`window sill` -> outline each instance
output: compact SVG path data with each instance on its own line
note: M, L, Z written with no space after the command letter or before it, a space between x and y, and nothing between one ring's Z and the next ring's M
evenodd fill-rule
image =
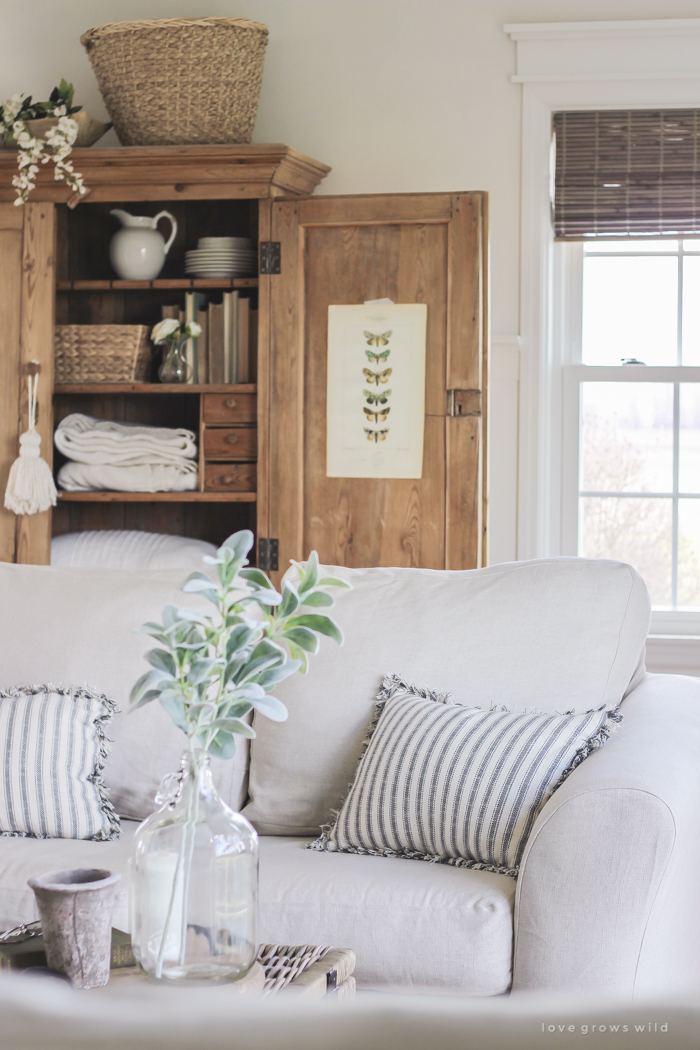
M647 639L646 648L646 669L651 673L680 674L700 677L700 635L690 635L650 634Z

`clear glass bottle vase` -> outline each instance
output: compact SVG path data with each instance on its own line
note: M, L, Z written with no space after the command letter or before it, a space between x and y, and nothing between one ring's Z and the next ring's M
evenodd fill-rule
M172 981L197 979L234 980L244 976L257 960L257 933L258 841L253 825L226 805L214 787L207 754L187 751L182 759L182 773L166 777L155 800L163 805L140 825L136 833L130 865L130 902L132 946L137 963L148 976Z
M192 369L188 364L185 356L187 340L187 336L183 335L173 340L167 344L167 352L158 371L158 376L161 382L170 384L181 383L187 383L192 377Z

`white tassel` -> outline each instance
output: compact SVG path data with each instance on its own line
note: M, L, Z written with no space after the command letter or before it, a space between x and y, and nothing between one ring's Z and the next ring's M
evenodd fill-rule
M57 492L49 466L40 456L41 437L35 429L36 415L38 375L29 376L29 429L20 436L20 454L11 467L4 501L5 507L18 515L30 515L45 511L51 506L55 506L57 501Z

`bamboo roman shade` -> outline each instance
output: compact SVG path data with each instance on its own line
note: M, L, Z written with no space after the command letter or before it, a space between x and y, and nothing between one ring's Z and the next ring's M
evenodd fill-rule
M596 235L642 235L672 233L700 234L700 110L651 110L560 112L554 114L556 149L554 227L556 240L577 240Z

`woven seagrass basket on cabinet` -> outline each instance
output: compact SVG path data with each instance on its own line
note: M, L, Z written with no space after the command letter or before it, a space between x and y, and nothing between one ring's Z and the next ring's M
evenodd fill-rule
M151 348L149 340L150 326L138 325L57 325L55 331L54 384L137 382L146 382L150 376Z
M209 17L189 19L179 18L117 22L90 29L81 38L98 81L98 85L122 146L182 144L249 143L257 113L268 27L246 19Z

